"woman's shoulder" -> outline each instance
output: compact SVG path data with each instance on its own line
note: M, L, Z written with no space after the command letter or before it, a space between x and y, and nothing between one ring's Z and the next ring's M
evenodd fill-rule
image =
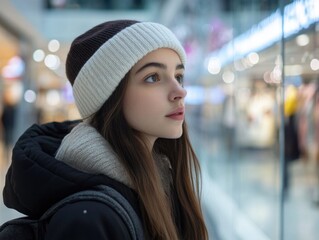
M84 201L80 201L68 204L59 209L53 216L47 225L46 234L46 240L57 239L108 239L130 239L129 231L126 224L119 214L111 207L103 203L91 200L86 200Z

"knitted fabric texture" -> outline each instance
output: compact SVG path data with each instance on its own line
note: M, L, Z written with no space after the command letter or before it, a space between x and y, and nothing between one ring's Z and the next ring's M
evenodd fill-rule
M110 96L123 78L137 62L150 52L160 48L169 48L175 51L179 55L181 62L185 65L186 59L186 55L182 46L173 33L167 28L161 24L149 22L141 22L126 20L119 20L101 24L84 33L73 41L66 62L66 73L70 82L73 86L73 93L76 104L81 116L84 118L88 117L97 112L104 103Z
M110 145L97 131L97 130L88 123L82 122L73 128L71 132L64 137L55 157L69 165L81 171L93 174L103 174L122 183L131 188L135 189L129 175ZM171 167L168 157L156 155L154 156L162 182L164 190L169 194L170 190L170 185L172 184Z
M64 137L55 157L73 167L81 171L94 174L104 174L132 188L132 183L123 165L119 162L118 158L107 141L98 133L96 129L87 123L83 122L74 127L70 133Z

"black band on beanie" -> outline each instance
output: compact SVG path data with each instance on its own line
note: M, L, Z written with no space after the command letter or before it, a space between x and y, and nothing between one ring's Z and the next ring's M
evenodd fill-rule
M76 78L79 72L88 59L91 58L98 48L115 35L127 27L138 22L133 20L117 20L103 23L96 26L79 36L72 42L70 50L67 56L66 63L66 74L69 81L73 85Z

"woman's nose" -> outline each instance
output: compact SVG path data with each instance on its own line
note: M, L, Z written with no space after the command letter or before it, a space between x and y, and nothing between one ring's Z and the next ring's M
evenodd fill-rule
M180 83L175 80L174 84L172 84L172 86L169 96L169 100L172 101L173 101L185 98L186 94L187 96L187 92L186 90Z

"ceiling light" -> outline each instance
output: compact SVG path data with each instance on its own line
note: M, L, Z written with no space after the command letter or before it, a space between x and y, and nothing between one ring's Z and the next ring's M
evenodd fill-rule
M296 43L300 46L304 46L308 45L310 40L309 39L308 35L304 34L302 34L296 37Z

